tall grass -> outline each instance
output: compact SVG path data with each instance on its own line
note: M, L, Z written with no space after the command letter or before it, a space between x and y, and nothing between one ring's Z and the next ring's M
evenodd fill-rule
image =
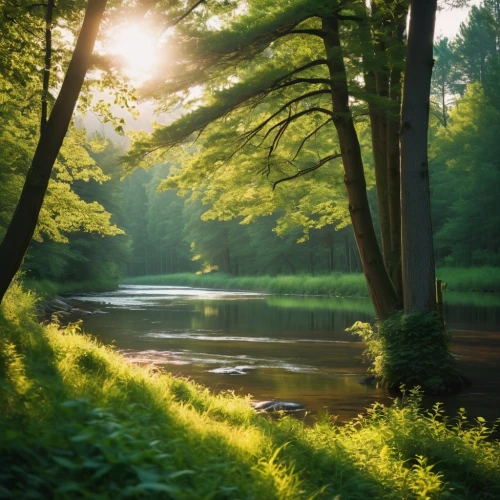
M139 277L130 277L123 280L122 284L141 285L188 286L234 290L243 290L256 291L273 294L327 295L332 296L359 297L368 295L365 281L362 274L337 274L315 276L311 275L254 276L244 276L236 277L220 273L205 275L200 275L184 273L179 274L143 276Z
M335 419L325 416L313 427L305 427L301 421L291 418L272 420L256 414L245 399L230 393L215 395L191 382L129 364L119 354L81 334L76 324L62 330L55 324L44 327L36 324L32 315L35 297L15 284L4 301L0 315L0 495L7 498L90 498L255 499L336 498L357 499L376 498L399 499L419 498L484 499L500 497L500 444L491 438L492 429L481 419L469 423L463 410L455 419L447 420L438 404L432 412L421 411L417 392L390 408L376 403L362 416L341 426L335 424Z
M451 291L472 291L485 292L500 291L500 268L492 267L464 268L445 267L437 270L437 277L446 283L446 288Z
M321 295L343 297L368 297L368 292L364 276L360 273L354 274L335 273L315 276L306 274L300 275L260 276L232 276L222 273L200 275L185 273L178 274L152 275L125 278L121 283L130 285L185 286L234 290L244 290L275 294ZM446 283L446 289L452 291L500 291L500 269L488 267L480 268L441 268L437 270L437 277Z

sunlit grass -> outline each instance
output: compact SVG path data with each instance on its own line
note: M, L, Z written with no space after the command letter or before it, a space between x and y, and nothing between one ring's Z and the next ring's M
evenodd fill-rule
M38 326L32 316L35 298L15 285L4 302L0 316L0 495L13 497L92 498L138 497L143 498L249 498L254 499L321 498L426 498L496 498L500 496L500 445L491 438L491 428L481 419L470 423L462 411L455 419L447 421L439 407L428 413L419 408L419 395L410 396L404 405L398 404L388 408L376 404L362 417L340 426L326 415L312 428L293 418L271 420L256 414L247 401L230 393L214 395L200 385L130 364L114 351L81 334L75 325L61 331L56 325Z
M123 284L186 286L239 290L245 290L256 291L273 294L322 295L334 296L357 297L368 296L365 281L363 274L337 274L313 276L308 275L258 276L247 276L235 277L220 273L205 275L200 275L184 273L166 275L155 275L136 277L130 277L123 280Z
M230 290L245 290L282 295L288 294L307 295L321 295L341 297L368 297L368 292L364 276L360 273L345 274L337 273L315 276L306 274L300 275L258 276L232 276L220 273L201 275L185 273L176 274L139 276L125 278L121 283L130 285L177 286L186 286L225 289ZM480 268L438 268L437 277L445 282L447 291L500 291L500 269L488 267Z

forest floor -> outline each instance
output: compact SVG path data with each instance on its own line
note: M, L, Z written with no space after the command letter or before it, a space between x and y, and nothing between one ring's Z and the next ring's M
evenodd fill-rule
M481 418L469 423L464 412L447 421L438 405L430 412L419 409L420 394L414 393L388 408L377 403L357 419L337 426L333 417L324 416L312 427L292 417L271 418L254 412L249 400L230 393L215 395L201 386L160 371L131 364L118 353L81 333L78 326L39 325L34 315L36 299L33 293L25 293L19 284L14 284L3 302L0 313L0 496L7 498L73 498L77 496L96 498L251 498L259 499L324 498L355 499L378 498L438 498L475 499L500 497L500 443L492 439L492 429Z
M327 275L314 275L306 274L302 275L256 276L232 276L221 273L215 273L203 275L184 273L173 274L126 277L121 283L132 285L155 285L186 286L238 290L248 290L274 294L322 295L344 297L368 297L368 292L364 276L360 273L352 274L334 273ZM452 291L500 292L500 268L491 267L469 268L457 268L445 267L437 269L437 277L445 283L445 289Z

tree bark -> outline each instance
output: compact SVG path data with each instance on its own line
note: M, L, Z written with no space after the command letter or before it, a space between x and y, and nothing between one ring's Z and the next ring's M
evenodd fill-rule
M390 73L389 95L391 106L387 114L387 145L388 199L391 234L391 252L388 271L399 298L401 307L404 301L404 294L402 280L401 247L401 223L400 168L399 124L401 105L401 84L403 64L404 44L404 33L406 26L408 7L406 1L400 1L395 9L395 27L393 32L389 54L391 68Z
M15 211L4 238L0 246L0 303L19 268L33 235L49 181L52 169L69 126L89 65L95 42L106 4L106 0L89 0L81 30L59 94L56 100L48 121L40 138L30 167L28 171L22 192Z
M365 48L363 53L365 89L371 96L368 100L372 146L374 160L378 210L384 263L399 298L398 308L402 308L403 300L400 245L401 236L400 227L399 126L401 103L401 92L400 83L405 50L403 40L408 5L405 0L398 0L396 5L386 6L380 3L371 2L371 23L364 23L361 32Z
M370 295L379 319L386 319L397 306L398 300L395 290L385 268L381 252L376 237L367 198L366 184L359 140L354 125L349 106L349 98L346 73L338 31L339 23L338 19L333 15L322 18L322 26L325 33L324 41L331 81L331 95L334 115L333 120L339 139L345 174L344 178L349 200L349 209L354 233Z
M401 194L402 238L402 270L404 294L404 313L416 311L428 312L436 310L434 257L432 233L427 144L431 81L433 62L433 41L437 0L412 0L404 86L401 128Z

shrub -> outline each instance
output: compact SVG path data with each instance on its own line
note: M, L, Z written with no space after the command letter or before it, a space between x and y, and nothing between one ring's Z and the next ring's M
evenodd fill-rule
M400 311L383 322L378 322L374 330L369 324L357 322L347 330L360 336L367 345L366 355L372 363L369 372L373 374L381 385L389 388L398 389L402 384L408 387L420 386L427 393L437 394L456 390L462 386L463 382L457 370L455 360L450 351L450 334L443 325L437 313L422 314L417 312L405 315Z

